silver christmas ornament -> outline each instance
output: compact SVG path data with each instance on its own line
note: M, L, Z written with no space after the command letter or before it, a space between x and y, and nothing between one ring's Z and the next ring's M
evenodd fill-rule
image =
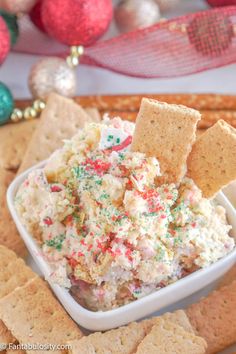
M32 67L29 77L29 88L34 98L45 99L51 92L55 92L61 95L69 97L74 96L76 92L76 78L74 70L67 65L65 60L58 58L52 57L42 59Z
M180 2L180 0L155 0L155 1L159 7L161 12L165 12L172 9L173 8L177 6Z
M0 0L0 8L4 9L9 12L12 13L16 14L19 13L28 13L32 8L35 4L37 0Z
M121 32L127 32L132 31L136 29L150 26L158 22L160 18L160 14L159 7L155 0L121 0L117 6L115 10L114 15L117 26Z

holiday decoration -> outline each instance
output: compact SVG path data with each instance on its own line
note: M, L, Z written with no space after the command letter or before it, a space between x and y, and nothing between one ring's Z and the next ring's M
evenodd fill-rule
M232 41L234 34L232 23L229 18L222 14L218 13L213 13L207 16L196 16L190 23L187 29L188 36L190 41L193 45L195 49L199 52L204 55L213 56L217 56L221 55L224 51L228 49Z
M31 27L33 33L32 37L26 36L26 40L19 41L13 50L34 54L59 55L65 59L55 57L43 59L33 67L29 79L29 87L36 100L29 106L22 110L13 106L12 96L4 85L0 86L1 94L8 99L0 97L0 114L1 124L7 121L17 122L26 119L37 118L45 107L45 100L50 92L57 92L62 95L71 96L75 94L76 82L74 68L80 63L108 69L126 75L145 78L170 77L185 75L225 65L236 62L236 7L225 7L220 9L213 9L187 15L170 20L163 20L151 26L136 30L108 40L98 42L84 49L83 45L71 45L69 56L67 47L62 45L56 46L52 40L44 41L44 36L34 29L27 16L24 16L20 27L22 36L26 35L26 30ZM90 7L92 0L73 0L73 10L76 6L89 5L83 22L78 32L80 20L73 22L69 31L69 22L65 22L68 32L69 44L72 43L72 38L79 38L81 42L86 44L95 39L94 33L98 34L97 28L92 28L92 23L99 23L97 15L91 19L92 11ZM10 42L10 36L5 22L0 15L0 63L4 60L9 50ZM66 35L64 24L63 14L62 15L61 28L63 36ZM65 7L65 18L69 15L71 8ZM91 25L91 32L83 32L82 29L89 28L88 24ZM51 7L52 0L43 0L42 4L48 3ZM61 0L53 0L53 3L65 3ZM129 0L120 2L120 7L124 2L127 6ZM76 37L73 31L74 27L76 33L82 36ZM138 4L138 0L131 0L134 3ZM68 5L72 0L66 0ZM59 6L58 12L62 11ZM33 42L38 44L32 46Z
M117 26L121 32L127 32L135 30L135 29L147 27L157 23L160 18L160 13L159 8L155 0L121 0L117 7L115 11L115 19Z
M44 25L42 21L41 8L42 10L42 0L38 0L35 5L31 10L29 14L31 20L38 29L43 32L46 32L45 29Z
M0 64L4 61L10 49L10 35L6 24L3 18L0 15Z
M46 105L44 101L38 99L36 100L35 100L31 106L29 106L22 110L17 108L14 108L10 118L12 122L16 123L24 119L26 120L33 119L39 117L39 116L45 107Z
M0 16L4 19L6 23L10 34L11 40L11 46L13 46L16 42L18 38L19 34L19 30L17 21L17 17L14 15L9 13L4 10L0 9Z
M180 0L155 0L159 7L161 12L165 12L169 10L170 10L175 7L179 4Z
M34 65L30 73L29 80L29 87L33 97L37 98L44 99L52 92L56 92L61 95L70 97L75 95L76 89L76 78L74 70L68 66L66 62L62 59L54 57L50 57L41 60Z
M5 10L14 14L23 13L28 13L35 4L37 0L0 0L0 8L5 9Z
M101 35L105 33L112 18L112 0L44 0L42 6L42 20L46 30L50 35L59 41L70 46L75 45L83 45L87 46L93 44Z
M210 5L214 7L217 6L215 7L220 6L229 6L236 5L236 0L207 0L207 1L209 4Z
M1 82L0 83L0 125L6 123L10 118L11 114L13 110L13 98L9 89Z

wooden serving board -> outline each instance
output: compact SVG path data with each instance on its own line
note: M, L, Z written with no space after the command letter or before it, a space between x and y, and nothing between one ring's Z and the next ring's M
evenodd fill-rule
M115 116L119 116L128 120L135 121L142 97L147 97L170 103L181 104L200 110L202 114L202 119L199 123L198 129L205 129L213 125L218 119L223 119L236 128L236 96L230 95L208 94L148 94L144 93L137 95L101 95L83 96L75 97L75 101L85 108L92 107L97 108L101 114L109 113L111 117ZM16 100L16 107L23 108L33 103L29 100Z

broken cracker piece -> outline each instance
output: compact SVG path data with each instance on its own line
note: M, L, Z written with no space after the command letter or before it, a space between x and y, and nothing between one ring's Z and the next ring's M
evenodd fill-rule
M67 344L71 344L70 354L78 354L80 353L87 354L98 352L96 353L114 353L131 354L135 353L137 348L140 343L151 330L154 325L159 322L159 317L153 317L153 318L141 321L140 323L134 322L129 324L129 325L108 331L104 333L97 332L86 337L84 337L80 340L72 341ZM188 318L183 310L179 310L173 313L167 313L161 317L177 324L183 328L190 333L193 333L193 330L188 319Z
M236 333L236 281L227 286L212 292L207 297L203 298L197 303L191 305L186 311L186 312L191 324L195 330L195 333L205 339L208 345L207 353L210 354L219 352L225 348L235 343Z
M223 120L219 120L215 125L210 128L203 134L199 138L195 143L189 156L187 164L188 172L188 176L193 179L196 184L202 191L204 197L212 197L224 186L236 179L236 129L231 126Z
M153 156L157 158L160 164L161 172L162 174L161 183L179 183L186 171L186 161L196 137L196 126L201 117L200 113L195 110L184 106L164 103L145 98L142 101L139 112L137 117L135 130L131 147L132 151L136 151L144 153L148 156Z
M160 353L171 354L175 353L176 354L204 354L206 349L207 345L204 339L186 331L178 325L168 320L166 320L160 317L152 328L150 332L143 340L139 345L137 349L136 354L155 354Z
M20 173L32 166L49 157L55 150L63 145L63 140L70 138L77 132L77 130L83 127L85 123L92 122L92 118L77 104L71 99L63 97L53 92L48 98L47 104L40 117L40 122L34 132L30 141L18 173Z

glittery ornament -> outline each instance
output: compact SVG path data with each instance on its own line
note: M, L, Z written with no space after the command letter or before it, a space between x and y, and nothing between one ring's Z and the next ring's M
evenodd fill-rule
M231 6L236 5L236 0L207 0L208 4L212 6L212 7L225 6Z
M14 14L21 13L28 13L35 4L37 0L0 0L0 7L5 10Z
M33 23L40 31L45 32L46 32L45 29L44 25L42 21L42 16L41 12L42 6L42 0L39 0L31 10L29 14L30 18Z
M42 59L32 67L29 77L29 87L32 94L35 98L45 99L52 92L56 92L61 95L70 97L75 95L76 89L76 78L74 70L69 67L64 60L59 58L52 57Z
M180 2L180 0L155 0L155 1L158 5L160 9L161 12L165 12L172 9L173 8L177 6Z
M59 41L68 45L90 45L96 41L99 37L105 33L112 18L112 0L44 0L42 7L42 18L46 31L53 37Z
M10 49L10 35L6 24L3 18L0 15L0 64L4 61Z
M115 14L114 15L117 26L121 32L127 32L132 31L138 28L142 28L150 26L158 22L160 18L160 13L159 8L155 1L156 0L121 0L115 10Z
M219 56L227 50L231 44L234 34L233 27L232 23L230 19L224 15L219 13L208 13L208 16L196 16L188 26L187 31L190 43L193 45L195 49L203 55L210 56Z
M11 93L7 86L0 82L0 125L4 124L5 123L10 120L10 117L14 107L13 98Z
M0 9L0 14L6 23L10 34L11 40L11 46L13 46L16 42L18 38L19 34L19 30L17 21L17 17L14 15L5 11L5 10Z

